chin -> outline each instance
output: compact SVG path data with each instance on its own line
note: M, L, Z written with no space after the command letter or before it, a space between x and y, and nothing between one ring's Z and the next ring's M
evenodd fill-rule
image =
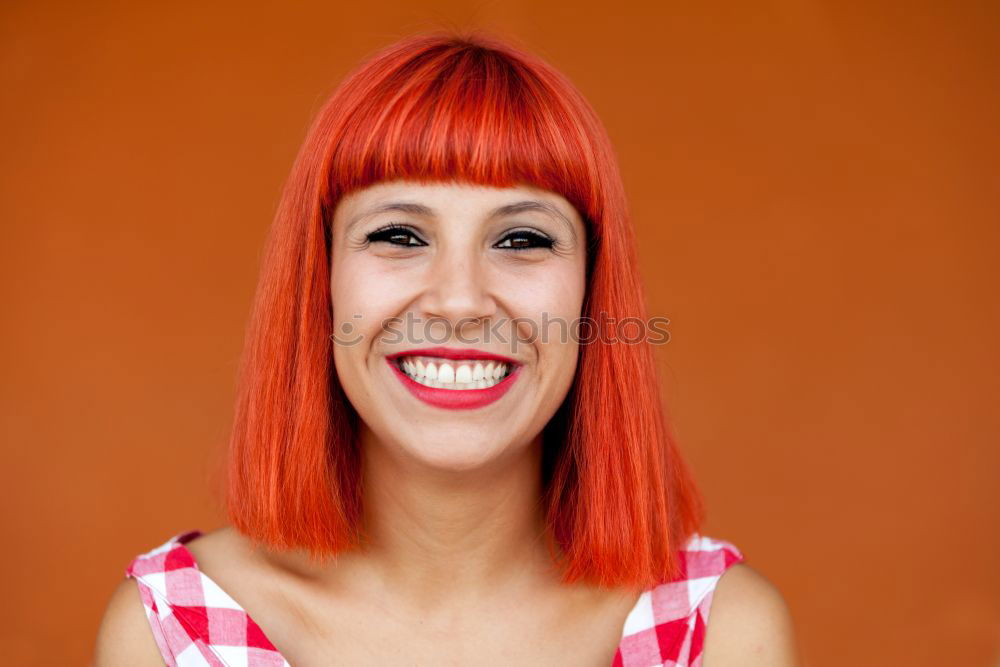
M468 471L485 468L492 463L504 458L514 447L512 443L494 438L470 438L467 432L462 434L450 434L446 431L418 439L411 437L397 440L399 451L407 457L427 467L442 471L457 472Z

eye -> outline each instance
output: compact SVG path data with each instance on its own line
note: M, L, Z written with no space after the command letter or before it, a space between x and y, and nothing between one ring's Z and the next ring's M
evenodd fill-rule
M393 223L373 231L366 235L367 242L384 242L391 245L411 247L423 246L427 244L417 237L413 230L405 226Z
M535 248L552 248L554 241L546 236L531 230L516 230L507 234L496 246L503 249L524 250Z

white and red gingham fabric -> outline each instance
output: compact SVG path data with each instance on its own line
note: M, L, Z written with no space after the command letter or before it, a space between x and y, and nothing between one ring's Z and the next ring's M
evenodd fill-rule
M160 546L136 557L126 569L126 577L135 577L154 638L167 667L290 667L288 662L241 606L200 570L185 543L201 535L200 530L192 530L173 537ZM644 592L626 618L622 637L611 667L700 667L704 639L711 602L716 583L727 568L745 560L743 555L732 543L695 534L680 552L681 573L678 578Z
M135 558L126 569L126 576L136 579L154 638L168 667L290 667L288 663L239 604L199 570L191 552L183 545L201 534L200 530L193 530L175 536L162 545Z
M723 573L731 566L746 560L742 552L729 542L695 534L679 552L681 569L678 577L643 593L627 617L623 630L623 636L611 667L700 667L709 612L716 584Z

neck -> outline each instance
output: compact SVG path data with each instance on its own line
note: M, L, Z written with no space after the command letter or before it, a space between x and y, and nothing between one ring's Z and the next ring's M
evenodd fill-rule
M541 436L502 459L476 469L450 470L435 469L378 441L369 431L362 439L363 452L365 544L362 557L376 580L391 590L420 604L435 604L460 597L476 596L492 589L537 582L548 575L548 556L545 547L540 471Z

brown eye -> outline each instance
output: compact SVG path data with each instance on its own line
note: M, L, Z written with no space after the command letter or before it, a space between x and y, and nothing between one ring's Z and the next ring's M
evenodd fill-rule
M554 243L551 239L536 232L528 230L519 230L510 233L499 242L496 247L515 250L525 250L535 248L551 248Z
M374 231L366 235L366 239L369 243L376 242L383 242L391 245L413 247L422 246L426 245L410 228L400 225L392 224Z

